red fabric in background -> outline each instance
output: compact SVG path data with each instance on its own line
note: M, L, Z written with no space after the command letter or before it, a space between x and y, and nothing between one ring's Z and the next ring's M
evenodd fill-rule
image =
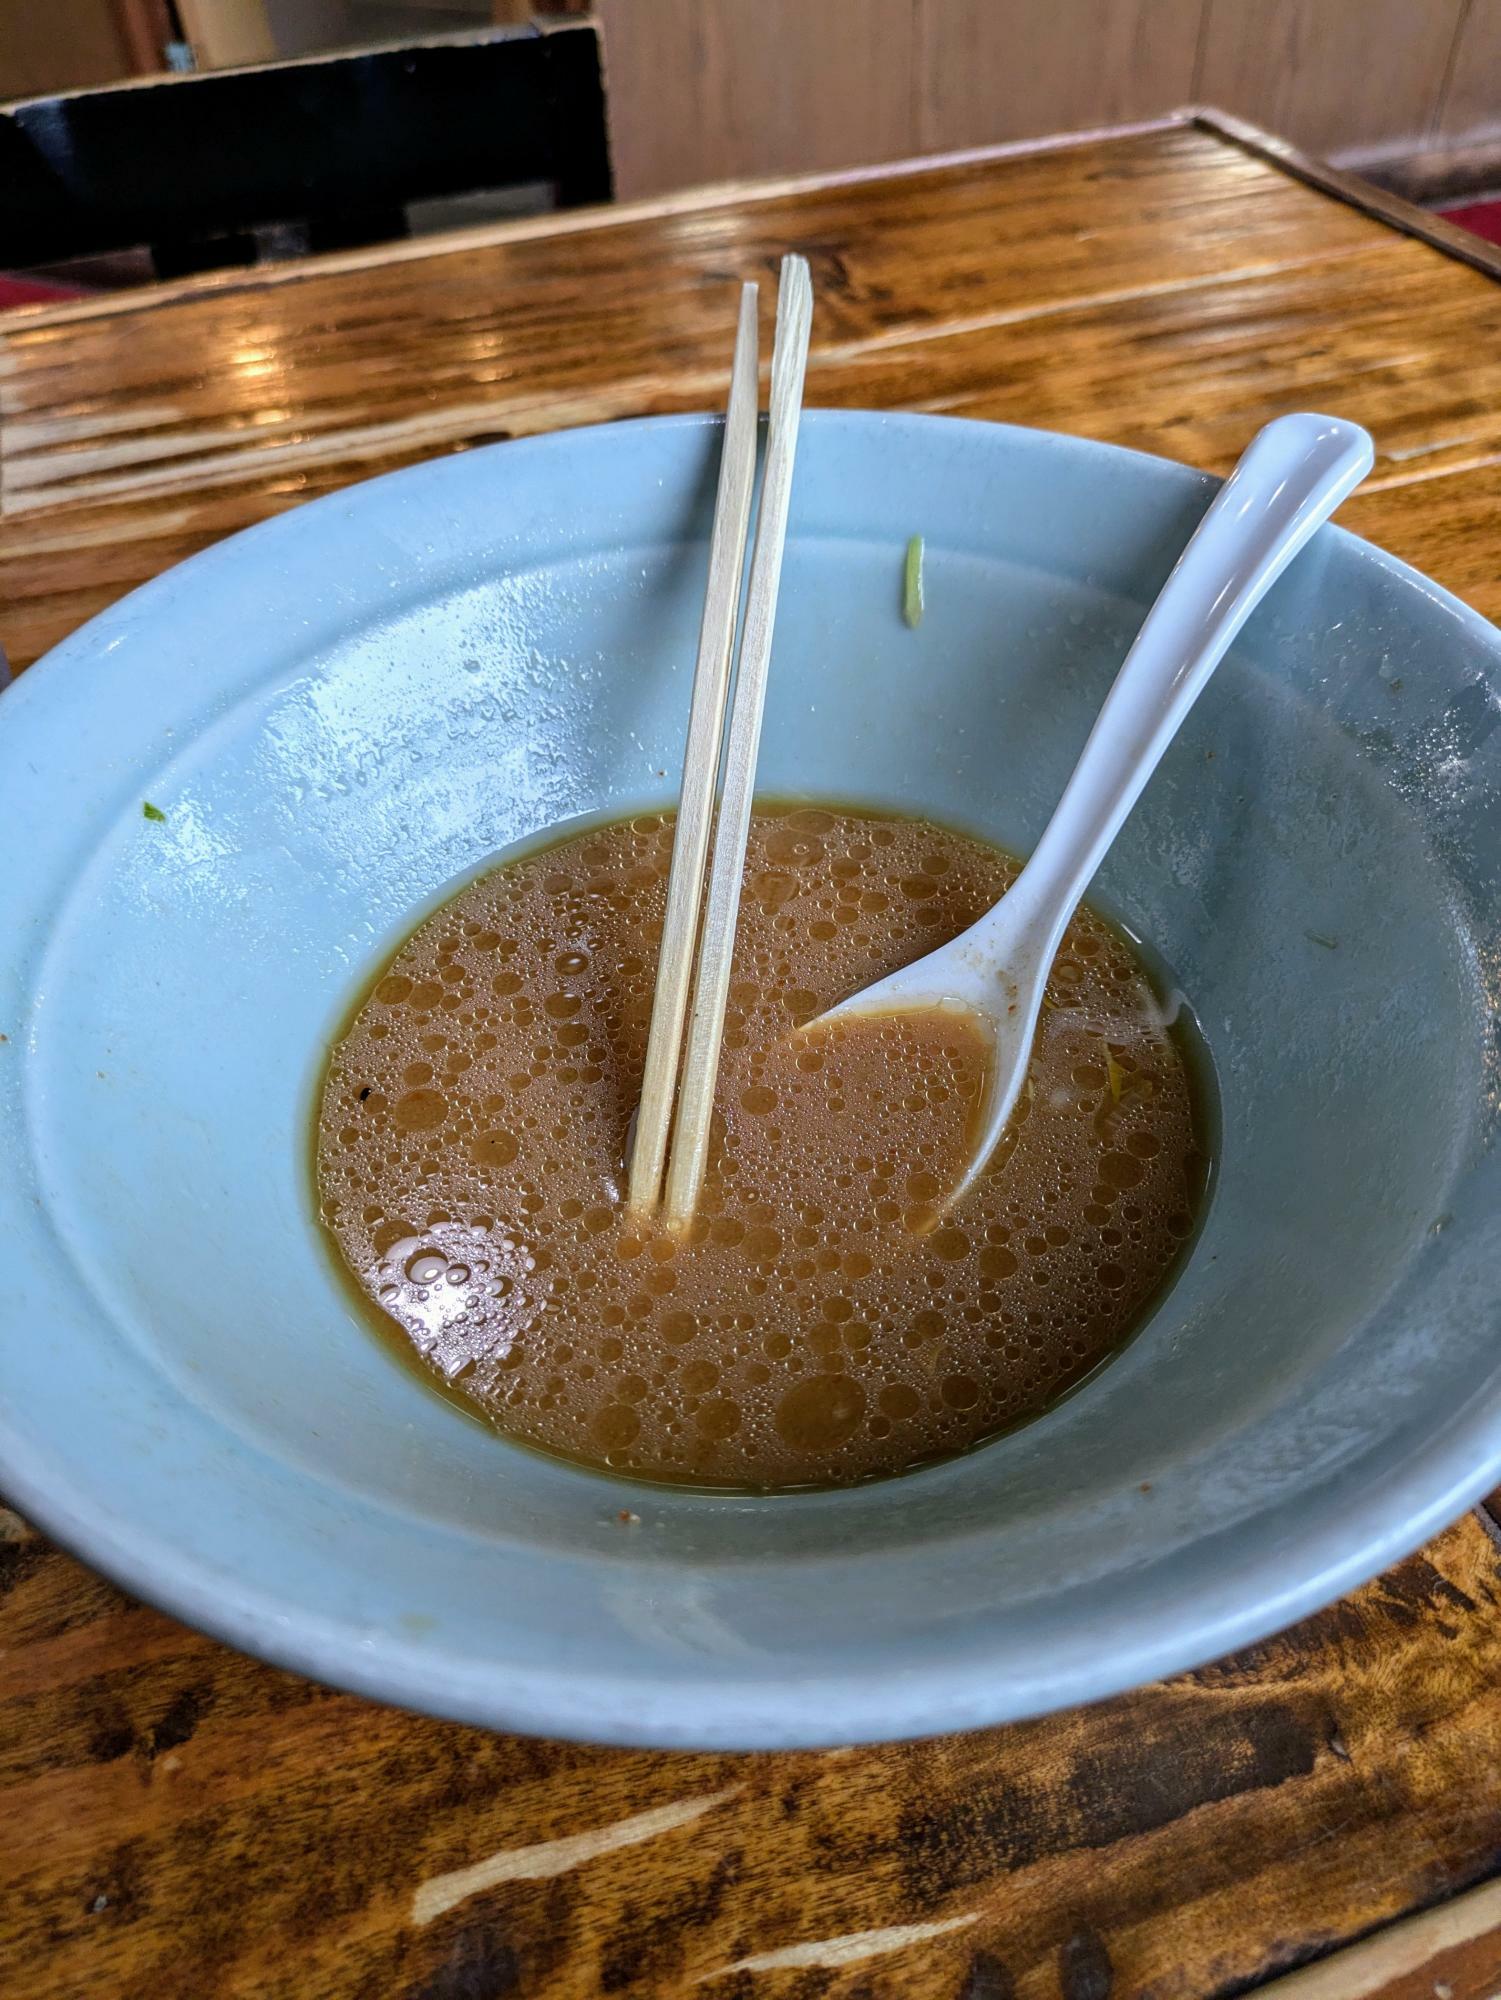
M1491 242L1501 244L1501 198L1440 209L1438 213L1446 220Z
M18 306L59 301L88 295L86 288L30 279L0 275L0 312Z

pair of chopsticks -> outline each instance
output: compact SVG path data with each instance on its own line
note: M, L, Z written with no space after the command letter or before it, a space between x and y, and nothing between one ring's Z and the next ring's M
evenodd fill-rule
M708 581L693 685L680 799L641 1096L629 1169L628 1206L643 1217L659 1213L667 1227L680 1230L692 1217L703 1182L741 890L811 326L812 292L806 260L788 255L781 265L765 464L732 697L731 672L755 469L759 370L756 284L743 286L710 547Z

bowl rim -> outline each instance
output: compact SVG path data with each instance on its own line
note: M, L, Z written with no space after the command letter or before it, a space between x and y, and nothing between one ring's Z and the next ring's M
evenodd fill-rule
M544 1671L452 1654L290 1602L155 1534L134 1533L119 1513L76 1492L43 1450L29 1444L19 1412L0 1405L0 1477L5 1499L54 1542L143 1601L226 1643L291 1671L397 1706L488 1728L646 1748L741 1749L809 1747L910 1738L1001 1723L1108 1697L1160 1676L1183 1672L1281 1631L1411 1553L1501 1481L1501 1392L1498 1386L1435 1427L1354 1510L1328 1505L1322 1518L1300 1521L1298 1579L1288 1585L1286 1544L1239 1563L1232 1581L1165 1623L1152 1613L1112 1623L1109 1642L1052 1677L1045 1696L1010 1699L975 1656L962 1652L892 1677L875 1656L864 1674L832 1669L777 1681L738 1681L718 1670L657 1681L648 1704L623 1702L620 1679L559 1658ZM343 509L367 489L416 488L443 475L448 458L430 459L345 486L237 531L149 580L79 627L15 679L0 714L44 700L75 653L101 649L117 626L135 622L234 546L268 547L305 527L308 510ZM899 411L809 410L803 419L811 433L873 426L918 437L960 431L1088 462L1131 460L1208 497L1221 481L1172 459L1072 435L963 417ZM553 455L611 436L705 431L722 422L712 413L684 413L562 430L480 447L464 461ZM1501 634L1489 621L1412 566L1332 524L1318 531L1426 596L1501 664Z

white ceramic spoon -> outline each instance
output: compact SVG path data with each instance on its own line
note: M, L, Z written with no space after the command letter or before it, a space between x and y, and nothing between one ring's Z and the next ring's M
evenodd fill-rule
M1352 423L1312 413L1277 418L1256 436L1207 512L1176 565L1118 672L1054 814L1014 885L995 906L953 941L841 1002L807 1026L817 1028L838 1020L939 1009L963 1015L990 1045L989 1069L972 1156L948 1200L957 1200L980 1174L1000 1141L1024 1080L1047 977L1067 924L1122 824L1190 709L1250 612L1296 554L1370 469L1374 452L1368 433Z

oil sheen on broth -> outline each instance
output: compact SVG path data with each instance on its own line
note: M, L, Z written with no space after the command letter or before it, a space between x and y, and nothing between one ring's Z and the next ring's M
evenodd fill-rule
M1118 1347L1141 1317L1191 1233L1203 1175L1188 1068L1142 969L1119 934L1087 909L1073 921L1051 978L1026 1090L999 1155L961 1205L940 1214L942 1194L958 1175L984 1069L972 1031L934 1015L795 1032L830 1003L955 934L1005 890L1018 864L990 847L924 822L807 807L758 812L753 823L707 1179L699 1213L681 1241L639 1224L624 1210L624 1152L642 1070L672 834L670 814L601 825L500 867L440 907L394 954L333 1049L318 1111L316 1166L322 1220L381 1327L505 1433L542 1450L649 1479L756 1490L853 1483L962 1450L1041 1411Z

